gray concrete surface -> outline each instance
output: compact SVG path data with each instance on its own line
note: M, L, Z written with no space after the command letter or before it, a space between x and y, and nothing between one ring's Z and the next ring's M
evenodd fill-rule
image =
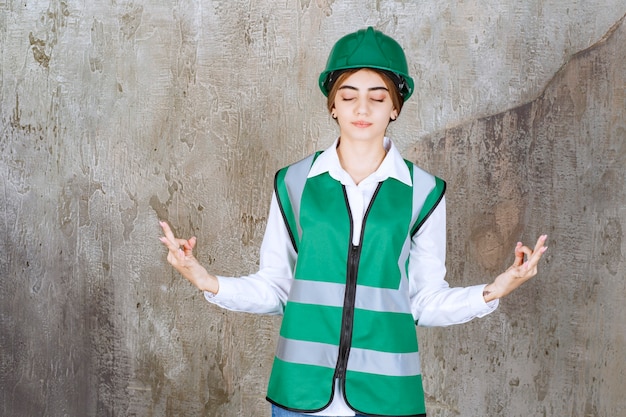
M225 312L210 305L168 266L158 238L157 219L169 219L179 234L199 236L197 255L213 272L237 276L255 270L275 169L329 144L336 133L315 83L330 47L340 35L373 24L404 44L418 88L390 133L407 156L449 181L449 280L454 286L485 282L510 263L514 242L548 232L550 249L538 277L502 303L500 310L484 319L449 329L419 329L430 416L626 416L623 388L626 364L624 257L626 126L626 1L619 0L579 2L545 1L355 1L129 1L97 3L52 0L26 2L0 1L0 354L0 414L4 416L269 416L264 393L280 319Z

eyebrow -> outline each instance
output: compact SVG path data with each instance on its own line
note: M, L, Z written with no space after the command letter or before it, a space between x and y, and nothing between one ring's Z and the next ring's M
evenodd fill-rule
M388 88L387 88L383 86L378 86L376 87L372 87L368 89L368 91L372 91L383 90L389 92ZM340 86L338 90L347 89L358 91L358 88L349 85Z

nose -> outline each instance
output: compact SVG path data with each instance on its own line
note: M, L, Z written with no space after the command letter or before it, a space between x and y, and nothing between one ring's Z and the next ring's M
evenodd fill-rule
M355 110L357 115L365 115L369 114L369 104L367 98L366 98L361 97L357 99L357 103Z

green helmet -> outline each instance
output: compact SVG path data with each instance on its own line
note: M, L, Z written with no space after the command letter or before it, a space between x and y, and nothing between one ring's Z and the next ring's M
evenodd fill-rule
M414 82L408 73L408 67L405 55L401 46L395 40L372 27L368 28L346 35L337 41L330 53L325 70L319 77L319 86L323 94L327 96L338 71L356 68L371 68L391 72L392 77L405 101L413 94Z

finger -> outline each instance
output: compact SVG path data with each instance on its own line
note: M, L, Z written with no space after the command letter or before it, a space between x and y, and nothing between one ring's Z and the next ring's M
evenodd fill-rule
M523 265L524 256L528 259L532 256L533 252L530 248L524 245L519 245L516 249L516 257L519 256L521 257L521 261L519 265Z
M166 246L167 246L170 251L176 251L180 249L183 245L187 244L187 241L184 239L178 239L173 237L173 236L170 229L169 233L170 237L164 236L159 237L159 240Z
M189 240L184 242L181 246L184 251L185 255L191 256L193 253L193 247L194 249L196 242L196 238L192 236Z
M514 253L515 253L515 259L513 265L516 266L520 266L523 264L524 256L524 252L520 249L522 248L522 244L521 242L517 242Z
M527 246L522 244L521 244L516 248L521 252L522 252L527 256L531 256L533 252L534 251Z
M527 262L529 268L536 268L542 256L548 248L544 246L538 250L534 252L532 256Z
M547 246L544 246L547 237L548 236L544 235L539 238L534 250L532 254L524 265L528 269L536 269L537 266L542 256L545 252L547 250Z
M538 239L533 252L532 258L533 258L538 262L542 255L547 249L545 245L546 239L547 239L547 235L543 235L538 238Z
M190 245L186 239L180 239L175 237L169 225L165 222L160 222L164 232L165 237L160 240L165 243L163 239L165 239L169 242L166 245L170 251L174 252L176 257L180 259L184 258L185 255L192 255L192 247L188 249L182 250Z
M543 246L544 248L545 243L547 239L547 235L543 235L538 238L538 239L534 249L535 252L540 251Z
M159 223L163 230L165 237L173 243L175 243L176 239L168 223L164 221L160 221Z
M168 248L169 251L174 252L180 249L180 246L175 242L173 242L166 237L163 236L158 239Z
M178 246L183 247L187 245L188 245L188 240L179 238L176 238L175 241L176 244L178 244Z

